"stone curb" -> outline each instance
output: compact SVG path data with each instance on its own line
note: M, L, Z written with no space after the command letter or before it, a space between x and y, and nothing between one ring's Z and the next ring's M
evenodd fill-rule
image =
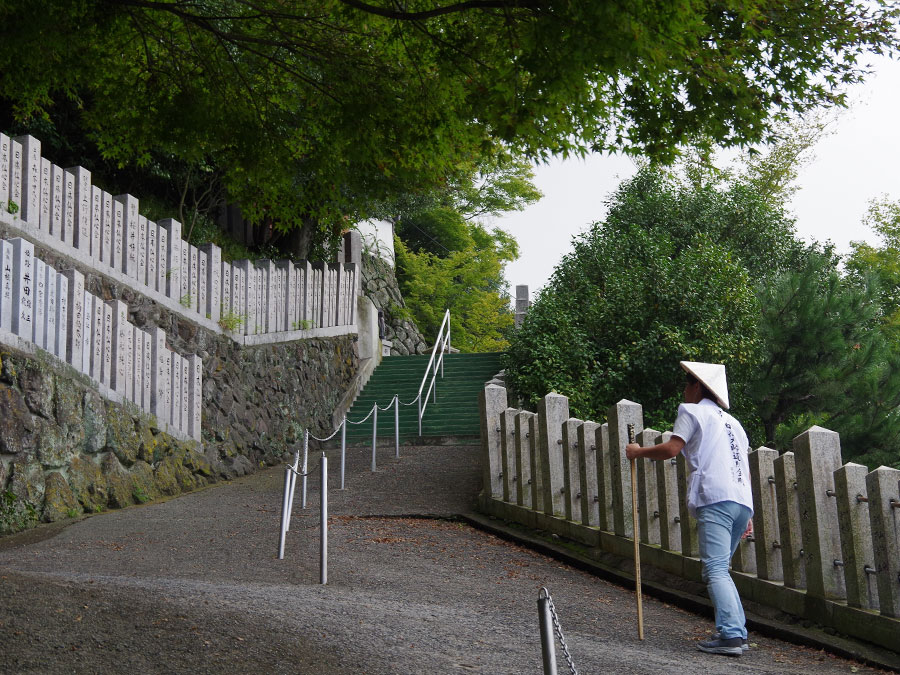
M799 645L823 650L834 655L858 661L866 665L900 673L900 654L814 629L792 625L745 611L748 629L757 633ZM501 538L521 545L626 588L634 588L634 579L632 575L587 557L568 548L563 544L550 541L538 535L518 529L499 519L474 512L459 515L461 519L472 526ZM707 598L678 590L644 579L641 585L643 594L695 613L712 617L712 606Z

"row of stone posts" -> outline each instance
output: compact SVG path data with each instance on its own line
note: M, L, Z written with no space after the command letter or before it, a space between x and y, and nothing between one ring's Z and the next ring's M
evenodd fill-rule
M91 173L82 167L63 169L41 156L41 141L31 136L12 138L0 133L0 210L30 234L36 234L40 243L89 264L102 273L116 272L138 291L152 298L165 297L175 302L177 310L221 323L232 334L255 335L355 325L357 263L294 263L288 260L223 261L221 248L211 243L196 247L182 239L182 224L172 218L153 222L139 213L139 200L129 194L114 196L91 184Z
M0 337L4 333L16 336L70 365L94 381L101 392L112 398L128 400L147 413L155 415L161 428L177 436L200 440L202 381L201 359L195 355L184 357L166 347L166 333L159 327L145 332L127 321L128 306L120 300L105 302L85 289L84 274L74 269L58 271L35 256L33 243L21 238L0 241L0 260L2 264L0 283Z
M753 536L741 544L732 563L743 587L756 600L839 628L844 632L865 630L864 638L879 641L878 635L900 636L900 525L900 471L883 466L873 471L852 462L842 466L838 433L815 426L794 440L793 451L782 454L764 447L748 452L755 509ZM606 423L570 419L567 397L550 393L539 402L536 413L507 407L507 391L501 386L488 384L481 397L484 468L482 506L500 516L602 546L607 532L622 538L633 538L630 467L624 453L628 424L634 424L639 444L647 447L667 439L671 434L643 428L641 405L623 400L609 409ZM667 461L637 461L640 540L668 570L699 569L697 565L681 565L673 555L694 559L699 555L696 521L688 515L686 500L690 477L683 454ZM846 607L868 611L848 614ZM871 625L872 615L886 621Z

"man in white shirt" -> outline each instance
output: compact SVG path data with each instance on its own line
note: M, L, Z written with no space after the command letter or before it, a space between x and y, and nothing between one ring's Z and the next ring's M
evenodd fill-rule
M680 405L670 441L644 449L633 443L625 447L628 460L640 457L657 460L669 459L682 452L691 471L687 499L689 511L698 521L698 535L703 574L714 609L718 635L712 640L700 642L697 647L703 652L739 656L748 647L744 613L738 592L729 573L730 561L741 539L752 531L753 507L748 458L749 443L745 431L737 420L725 411L729 406L724 365L681 361L681 365L688 375L684 392L684 404Z

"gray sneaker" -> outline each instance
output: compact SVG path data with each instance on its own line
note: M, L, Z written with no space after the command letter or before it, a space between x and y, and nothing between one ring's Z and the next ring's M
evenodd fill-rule
M742 638L742 642L741 645L742 651L747 652L750 648L749 643L747 638ZM713 639L717 640L722 638L718 632L717 632L713 634Z
M741 656L744 651L742 647L743 638L739 637L733 638L718 638L706 641L702 641L698 643L698 650L708 653L735 656Z

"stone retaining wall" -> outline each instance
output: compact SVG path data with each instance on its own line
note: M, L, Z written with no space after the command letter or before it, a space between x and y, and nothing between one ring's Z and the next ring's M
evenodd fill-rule
M411 318L406 318L405 303L400 293L399 287L393 267L380 257L362 254L362 292L371 299L377 310L383 312L385 320L384 339L392 341L391 355L404 355L429 353L430 347Z

